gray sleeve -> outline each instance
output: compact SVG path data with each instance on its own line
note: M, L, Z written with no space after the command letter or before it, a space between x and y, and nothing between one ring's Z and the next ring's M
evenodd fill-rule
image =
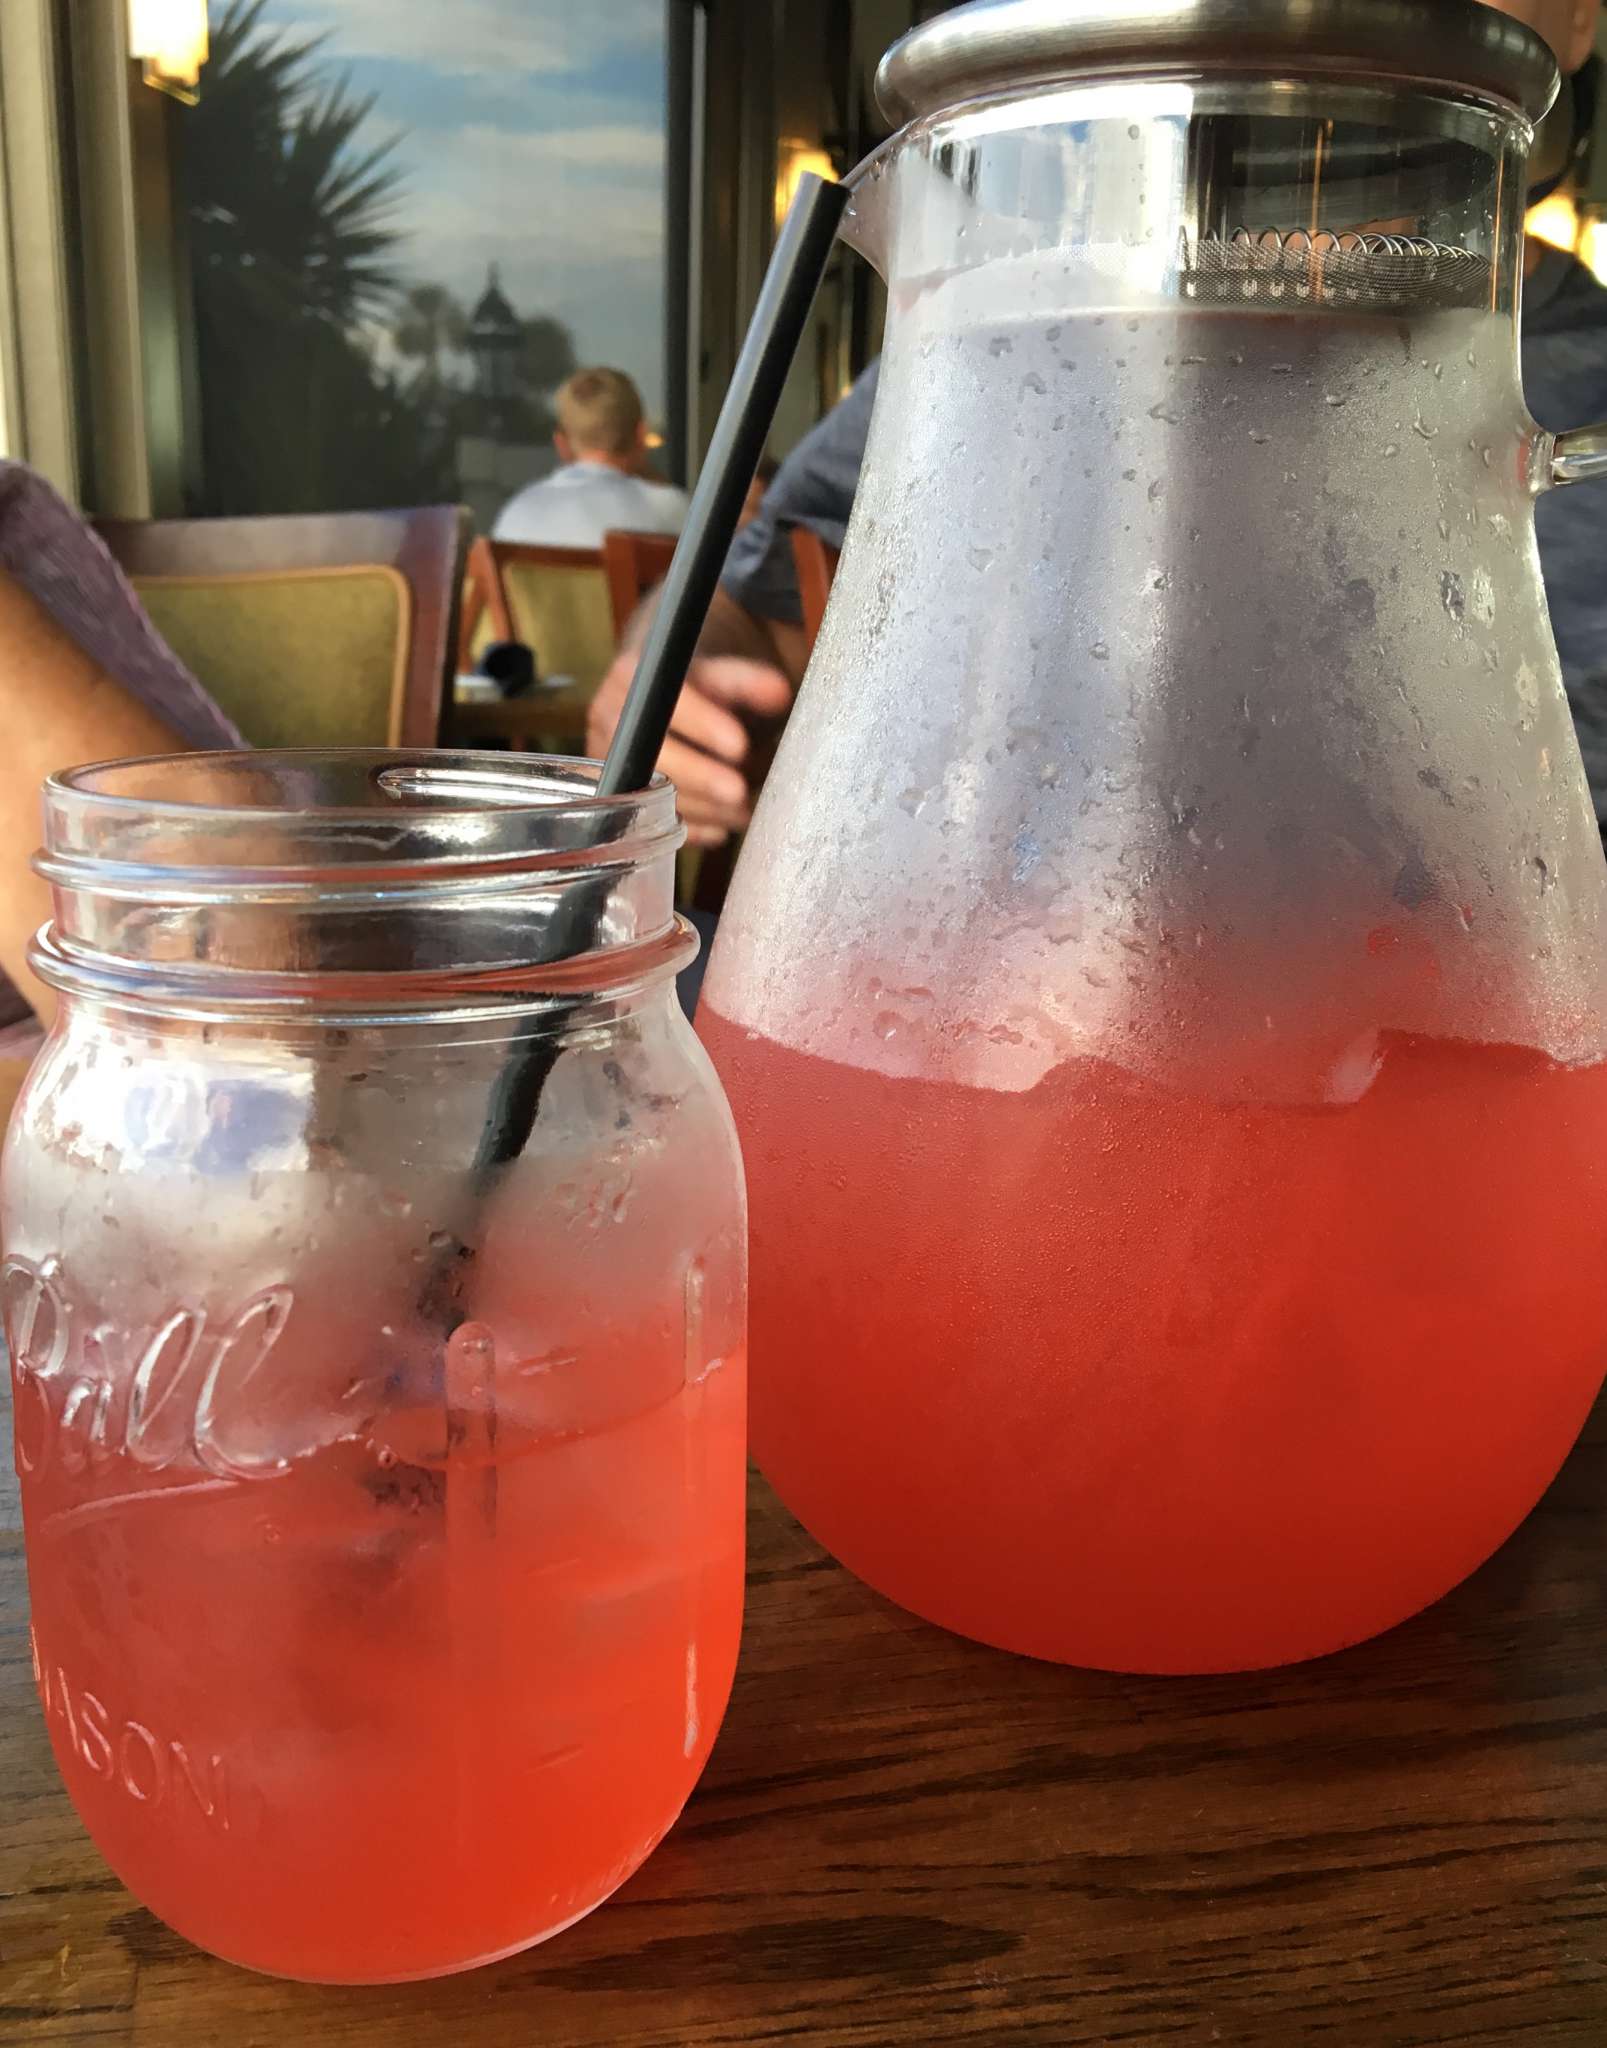
M836 549L842 545L863 458L879 366L873 362L834 409L819 422L784 461L753 520L736 537L722 573L722 586L752 615L800 624L802 613L791 550L790 528L801 525L811 528Z

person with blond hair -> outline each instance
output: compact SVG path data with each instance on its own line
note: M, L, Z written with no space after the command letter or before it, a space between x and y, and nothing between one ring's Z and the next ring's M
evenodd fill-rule
M623 371L600 366L578 370L560 387L556 403L558 427L553 439L561 466L552 474L523 488L504 506L493 527L494 540L588 549L600 547L605 532L617 530L677 535L688 510L684 492L642 475L647 453L647 426L640 392Z

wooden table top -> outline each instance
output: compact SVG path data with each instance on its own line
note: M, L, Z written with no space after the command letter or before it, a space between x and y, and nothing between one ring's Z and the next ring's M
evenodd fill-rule
M587 710L597 687L593 682L556 689L537 690L519 698L454 697L445 715L445 744L473 747L494 739L549 751L556 741L574 747L583 742Z
M547 1946L475 1974L401 1989L329 1991L260 1979L199 1955L138 1906L99 1863L57 1782L28 1671L23 1567L14 1493L0 1500L0 2041L8 2048L110 2043L150 2048L742 2048L970 2042L1063 2048L1095 2043L1360 2048L1381 2044L1591 2044L1607 2037L1607 1417L1603 1410L1540 1511L1490 1566L1437 1608L1368 1647L1277 1675L1194 1681L1125 1680L1028 1663L942 1635L891 1608L826 1559L755 1482L747 1635L735 1696L706 1780L670 1840L612 1903Z

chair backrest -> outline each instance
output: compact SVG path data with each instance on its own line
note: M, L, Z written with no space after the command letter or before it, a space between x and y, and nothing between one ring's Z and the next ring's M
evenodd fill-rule
M456 613L469 519L463 507L435 506L385 512L183 521L102 521L97 528L137 591L159 632L254 745L436 745L456 656Z
M840 554L810 528L798 524L790 529L790 538L802 605L804 626L809 646L813 647L821 626Z
M540 678L569 677L582 695L597 687L612 660L615 646L612 606L602 552L479 539L475 541L469 555L470 606L483 608L470 638L472 654L492 640L518 640L532 648Z
M616 643L622 638L642 599L664 581L676 548L675 537L613 529L604 535L603 554L612 605Z

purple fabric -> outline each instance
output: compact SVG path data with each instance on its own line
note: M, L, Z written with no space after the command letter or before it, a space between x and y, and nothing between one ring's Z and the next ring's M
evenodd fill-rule
M133 589L101 540L41 477L18 464L0 460L0 567L21 583L85 652L188 742L199 749L242 746L241 735L155 632Z
M133 589L101 540L43 479L20 464L0 460L0 568L24 586L75 643L192 746L203 748L240 747L242 737L155 632ZM29 1014L26 1001L0 974L0 1025Z

